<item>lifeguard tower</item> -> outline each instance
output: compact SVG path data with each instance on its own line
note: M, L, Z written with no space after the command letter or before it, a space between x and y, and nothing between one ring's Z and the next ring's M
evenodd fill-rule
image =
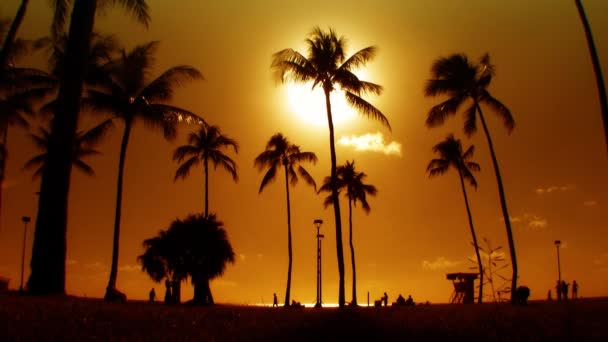
M474 303L474 280L478 278L478 273L450 273L446 275L447 280L452 280L454 287L454 291L450 298L450 303L458 303L467 304Z

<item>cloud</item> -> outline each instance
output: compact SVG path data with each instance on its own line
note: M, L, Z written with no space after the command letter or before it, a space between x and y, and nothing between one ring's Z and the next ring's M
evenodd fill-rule
M510 217L511 224L521 223L533 230L542 230L548 226L548 220L534 214L525 213L521 216L516 216ZM503 221L502 216L499 220Z
M107 270L107 266L100 262L95 262L93 263L89 263L84 265L85 268L90 270L103 271Z
M66 265L69 266L75 265L79 262L77 260L71 259L67 259L66 261Z
M218 280L214 280L214 285L217 286L235 288L233 287L238 287L238 284L234 281L227 280L221 279L216 279Z
M385 142L383 134L379 132L373 134L369 133L358 136L343 136L338 140L338 144L345 146L353 146L356 151L365 151L380 152L389 155L394 155L401 156L401 144L395 141L389 142Z
M246 255L241 253L242 254L238 254L239 260L244 261L246 259Z
M422 268L428 270L436 271L437 270L441 270L454 267L462 263L461 261L451 261L442 256L438 256L434 261L423 260L422 263Z
M541 229L546 227L547 225L547 220L545 219L534 216L528 223L528 226L534 229Z
M141 270L140 266L136 265L131 265L127 264L129 265L123 265L119 267L120 272L121 271L128 272L134 272L139 271Z
M583 205L587 207L592 207L597 206L598 202L594 200L587 200L583 202Z
M597 271L602 272L608 272L608 253L603 253L594 258L593 263L596 268Z
M535 191L538 195L551 194L549 193L559 192L563 192L570 191L576 189L576 185L572 184L567 184L565 185L552 185L544 188L542 187L536 188Z

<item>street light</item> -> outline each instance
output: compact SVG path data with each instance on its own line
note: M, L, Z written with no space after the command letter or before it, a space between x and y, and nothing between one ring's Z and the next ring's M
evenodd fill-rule
M315 219L313 222L317 230L317 236L316 234L317 240L317 288L316 301L315 308L322 308L322 292L321 279L322 281L321 270L322 266L321 261L321 239L325 236L322 234L320 234L320 228L324 220L319 219Z
M556 247L557 255L558 276L557 290L557 294L558 300L561 300L561 276L560 257L559 250L561 243L561 241L559 240L555 240L554 243Z
M26 243L27 231L27 225L30 221L30 217L28 216L23 216L21 220L24 224L24 231L23 246L22 253L21 274L21 279L19 291L22 292L23 290L24 268L25 252Z

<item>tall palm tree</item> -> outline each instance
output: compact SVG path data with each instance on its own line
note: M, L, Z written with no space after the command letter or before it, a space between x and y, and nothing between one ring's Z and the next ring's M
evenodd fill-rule
M352 208L359 201L365 212L369 213L371 209L367 200L367 195L375 196L377 193L377 188L373 185L365 184L364 179L368 176L363 172L356 172L353 160L352 162L347 161L345 165L338 166L337 171L337 179L338 183L337 187L339 190L346 189L346 197L348 198L349 210L349 244L351 253L352 275L352 300L350 304L357 307L356 284L356 268L352 229ZM331 192L331 177L326 177L323 185L319 191ZM325 208L333 203L331 195L325 199L324 204Z
M299 164L306 162L311 162L315 165L318 160L314 152L302 152L299 146L291 143L280 133L276 133L269 140L264 151L255 158L254 165L261 171L268 168L263 178L259 188L259 193L261 193L265 187L276 179L277 169L283 166L285 175L285 181L287 208L288 244L288 268L287 281L284 306L290 306L290 301L291 276L292 268L292 238L290 202L289 184L295 186L299 180L298 174L310 185L316 189L316 184L310 173Z
M10 27L6 33L0 52L0 73L8 66L11 52L15 43L17 34L22 22L28 7L29 0L22 0L14 19L12 21Z
M134 15L139 21L147 26L149 22L148 7L145 0L123 0L109 1L87 0L53 0L54 17L52 26L54 35L63 32L70 7L73 3L68 36L66 63L71 68L66 68L61 78L57 102L57 109L63 115L55 115L52 120L47 163L42 176L36 225L31 258L31 271L27 287L30 292L41 294L65 294L65 267L68 200L72 160L72 149L74 144L82 91L87 65L87 60L98 2L109 5L120 4Z
M440 158L432 159L426 168L430 178L431 177L445 174L450 168L457 169L462 189L467 212L469 225L471 232L479 269L480 277L480 281L478 303L482 304L483 292L483 273L482 261L480 256L479 247L474 227L464 180L467 180L472 187L477 188L477 182L471 171L479 171L480 167L477 163L470 161L474 153L474 146L472 145L463 153L461 141L450 134L446 139L433 147L433 152L439 155Z
M172 278L184 279L186 274L190 276L194 285L194 304L215 304L209 285L209 281L223 274L228 263L234 263L234 254L222 222L217 220L214 214L208 216L198 215L189 215L185 220L176 219L166 231L161 231L157 237L144 241L145 253L137 258L142 265L142 269L148 273L154 281L160 281L165 278Z
M90 89L85 103L93 109L112 113L116 119L124 122L124 130L121 143L118 172L117 191L113 244L112 265L105 298L109 300L114 299L113 294L117 294L116 285L118 262L118 255L122 202L123 176L127 149L132 127L136 120L144 121L149 127L162 130L166 139L175 139L176 131L176 124L180 118L187 117L197 119L196 115L184 109L167 104L171 99L175 88L189 81L203 78L201 73L193 67L183 65L170 68L153 80L148 80L153 64L153 56L158 46L158 42L152 42L138 46L128 53L124 50L121 57L107 66L108 77L105 82L99 85L103 90Z
M425 86L425 96L447 95L449 98L441 103L432 107L428 114L426 121L427 127L436 127L444 123L448 116L455 115L467 100L470 104L464 111L465 120L464 130L468 137L475 133L477 129L477 116L480 120L488 143L497 182L500 202L508 240L512 265L511 296L511 302L514 302L518 275L515 247L502 179L497 159L486 121L482 111L481 104L486 105L496 113L503 122L509 133L514 129L515 122L509 109L502 103L491 95L487 89L494 74L494 66L490 64L490 59L488 54L483 55L479 64L472 64L464 54L454 54L447 57L442 57L434 61L431 71L432 77Z
M233 139L222 134L218 126L212 126L202 125L197 132L194 132L189 135L188 144L178 147L175 151L173 157L178 163L182 163L177 170L174 181L180 178L185 179L189 174L192 167L197 165L201 162L203 163L204 181L204 215L208 216L208 190L209 192L208 177L209 173L208 166L209 161L213 162L214 167L220 166L231 174L234 181L238 181L237 168L236 163L231 158L224 154L221 150L225 148L233 147L235 153L238 153L238 143Z
M369 93L379 95L383 89L380 85L361 80L355 75L354 71L363 66L375 56L377 49L373 46L367 47L356 52L348 58L345 53L346 41L343 37L338 37L333 29L326 32L322 31L319 27L315 27L306 40L308 51L307 57L290 48L276 52L273 56L272 67L278 80L282 82L312 83L312 88L319 86L324 90L329 132L329 139L331 162L331 173L332 184L335 184L337 161L335 148L334 127L330 96L333 91L342 91L348 103L369 118L377 120L390 129L388 120L381 111L362 98L362 95ZM332 194L336 231L336 242L339 277L339 306L343 308L345 303L344 286L344 263L342 239L342 229L338 193L338 189L332 189Z
M96 126L86 131L79 131L76 135L76 141L73 152L73 164L78 170L82 171L85 175L94 176L94 169L82 159L89 156L102 154L95 148L109 129L113 126L112 119L107 119ZM42 174L48 155L48 148L50 132L46 129L40 127L39 134L29 134L36 146L44 152L37 155L26 162L23 169L36 169L33 175L34 179Z
M589 51L593 66L595 75L601 109L605 135L605 140L608 148L608 97L602 73L598 54L595 45L591 29L584 10L581 0L575 0L575 4L577 8L585 33Z

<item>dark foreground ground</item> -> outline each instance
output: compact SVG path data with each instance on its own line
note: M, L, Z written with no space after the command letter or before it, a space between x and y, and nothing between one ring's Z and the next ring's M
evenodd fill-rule
M0 341L22 340L27 341L49 340L96 341L120 340L131 341L147 340L248 341L263 341L350 340L354 341L411 340L450 340L551 341L608 341L608 299L585 299L574 302L533 302L525 307L515 307L508 304L460 305L420 305L413 307L364 308L340 310L335 308L317 310L312 308L296 309L219 305L212 307L175 307L137 302L118 304L105 303L100 300L69 297L35 297L12 294L0 294Z

